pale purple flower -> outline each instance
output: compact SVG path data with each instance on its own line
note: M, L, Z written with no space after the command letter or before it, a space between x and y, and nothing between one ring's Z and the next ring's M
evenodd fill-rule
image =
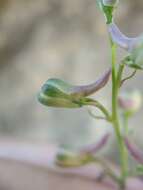
M112 41L122 48L128 51L129 52L133 51L134 49L138 48L143 45L143 36L141 35L140 35L136 37L128 37L121 32L116 24L114 22L108 25L108 30L111 37Z

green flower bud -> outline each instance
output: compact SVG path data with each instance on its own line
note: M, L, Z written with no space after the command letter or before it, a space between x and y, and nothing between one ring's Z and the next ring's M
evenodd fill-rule
M116 8L118 1L119 0L99 0L98 2L101 9L104 13L106 19L106 23L109 24L111 24L113 20L113 13L115 8Z
M142 104L142 96L140 92L136 90L134 91L128 91L121 94L120 95L118 100L120 108L126 113L126 114L131 115L137 112L140 108Z
M76 100L72 98L71 94L73 87L72 85L68 84L65 82L59 79L49 79L43 86L41 90L41 91L38 96L38 100L43 104L47 106L55 107L72 108L77 108L81 107L80 103L76 101Z
M64 151L60 151L57 155L56 157L55 164L62 167L77 167L85 165L91 161L91 156L87 154L88 155L83 154L85 155L81 154L81 155L76 153Z
M111 72L111 70L108 70L100 79L95 82L91 84L83 86L75 86L67 83L59 79L49 79L43 86L40 93L39 92L38 98L41 103L47 106L57 107L72 108L78 108L84 105L84 101L86 100L86 97L94 93L105 86L109 79Z

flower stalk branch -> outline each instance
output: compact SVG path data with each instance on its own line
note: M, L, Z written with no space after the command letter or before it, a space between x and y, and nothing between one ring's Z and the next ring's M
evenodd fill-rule
M121 75L123 70L123 66L122 65L117 73L116 64L116 46L113 42L111 45L112 53L112 118L113 128L114 128L118 143L119 147L120 158L121 162L121 171L120 186L122 190L125 189L127 173L128 168L127 167L127 153L123 138L121 133L121 129L120 124L118 110L118 96L120 85L121 79Z
M112 120L111 114L109 112L105 107L106 106L103 106L100 102L95 100L90 99L86 102L84 102L84 105L89 106L93 106L99 109L104 115L106 119L106 120L111 122Z

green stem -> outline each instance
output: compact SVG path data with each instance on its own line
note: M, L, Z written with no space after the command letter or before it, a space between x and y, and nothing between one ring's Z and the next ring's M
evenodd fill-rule
M127 136L129 132L128 127L128 123L129 117L125 112L123 115L123 125L125 136Z
M92 110L88 109L87 110L90 116L96 119L105 120L107 120L107 118L102 116L96 115L93 113L92 114Z
M120 183L120 179L119 178L111 168L107 165L105 161L100 158L94 157L93 160L94 162L100 164L104 169L105 174L107 175L112 179L118 183Z
M121 81L121 85L126 81L130 79L135 76L135 75L137 71L136 68L132 73L132 74L125 78Z
M101 103L95 100L90 99L86 102L85 100L84 105L93 106L97 108L104 114L106 119L108 120L106 121L111 121L112 120L109 112Z
M126 151L124 143L121 132L119 119L118 112L118 94L120 85L120 81L122 70L117 73L116 68L116 48L115 44L112 43L112 121L115 132L117 139L119 147L120 158L121 162L121 172L120 187L122 190L125 189L125 185L127 174L127 166L126 155Z
M121 87L122 83L122 76L125 65L121 63L119 66L119 68L117 76L117 83L119 86L117 87Z

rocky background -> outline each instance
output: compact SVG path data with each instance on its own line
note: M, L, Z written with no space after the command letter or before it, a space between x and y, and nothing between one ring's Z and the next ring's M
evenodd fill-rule
M51 142L70 147L75 147L95 141L104 133L106 129L110 131L110 126L105 126L105 122L98 122L89 117L85 109L77 110L62 110L44 107L38 103L36 96L42 84L50 77L58 77L68 81L74 84L87 84L97 79L110 65L110 52L106 27L103 16L96 5L95 0L17 0L0 0L0 132L1 138L5 137L40 142ZM140 34L143 30L143 0L138 0L134 1L130 0L122 0L116 15L116 19L119 25L126 34L133 36ZM143 146L142 135L142 111L140 114L133 119L130 124L133 129L135 128L134 136L138 139L140 144ZM142 72L137 74L136 79L130 81L124 87L125 89L133 87L143 90L142 82L143 78ZM101 100L110 107L110 84L105 89L95 95L95 97ZM119 56L123 53L122 51Z

